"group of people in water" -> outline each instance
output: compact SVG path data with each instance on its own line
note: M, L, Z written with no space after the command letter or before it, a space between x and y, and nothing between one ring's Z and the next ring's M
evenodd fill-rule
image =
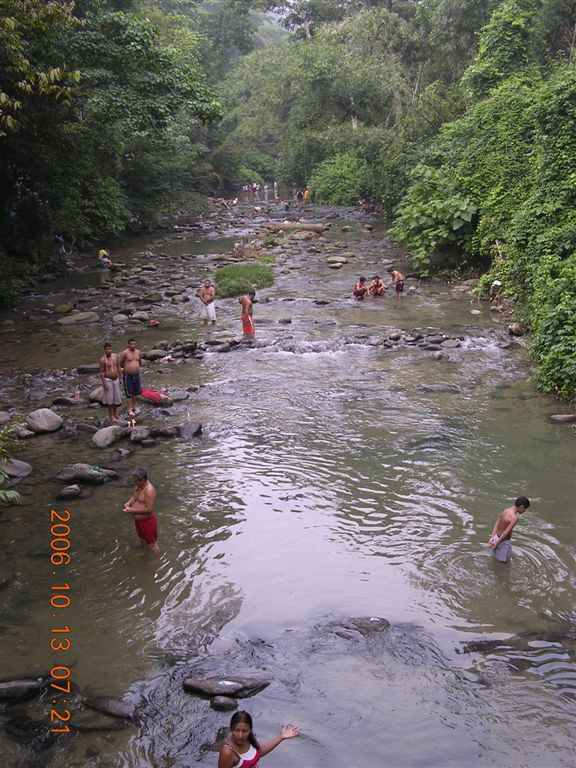
M394 287L396 298L400 299L404 291L405 281L404 275L396 269L390 268L387 271L390 276L390 280L386 283L378 275L374 275L369 285L367 285L366 277L360 276L353 289L353 294L356 299L360 300L364 299L366 295L371 295L376 297L383 296L385 291L390 287Z

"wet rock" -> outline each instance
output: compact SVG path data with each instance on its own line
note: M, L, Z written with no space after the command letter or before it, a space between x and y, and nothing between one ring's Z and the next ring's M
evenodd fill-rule
M158 303L162 301L162 295L158 292L149 292L142 297L141 301L148 303Z
M0 427L4 426L5 425L9 422L11 418L11 414L8 413L3 411L0 411Z
M133 719L135 713L135 709L134 705L117 698L106 696L97 696L89 694L85 696L85 705L91 709L114 718L119 718L127 720Z
M213 351L217 353L224 353L229 352L232 348L231 344L227 342L226 342L213 347L212 350Z
M550 415L550 419L558 423L570 423L576 421L576 414L554 414Z
M100 484L110 480L116 479L120 476L115 471L83 463L77 463L68 466L59 471L56 476L56 479L63 482L74 482L90 484Z
M388 630L390 627L390 622L382 617L358 617L349 619L349 624L350 624L363 634L367 634L375 632L382 632Z
M80 731L113 731L124 730L130 727L131 723L125 720L107 715L100 712L89 710L75 712L72 723L73 727Z
M46 679L39 677L38 678L5 680L0 683L0 701L21 701L32 697L40 693L46 686Z
M23 478L31 474L33 470L32 465L20 460L14 459L8 460L10 461L0 463L0 470L11 479L18 479Z
M148 312L142 311L136 311L131 315L129 319L141 322L146 322L149 320L149 316Z
M150 435L152 438L161 437L175 437L180 434L180 430L178 426L169 426L165 427L152 427L150 430Z
M200 423L190 420L189 420L178 426L179 435L184 438L189 438L201 435L202 431L202 426Z
M115 450L115 453L120 460L124 459L132 453L129 449L119 448Z
M58 396L52 400L52 405L59 406L57 405L70 407L78 406L83 404L81 398L78 398L66 396Z
M77 430L85 433L94 434L98 431L98 427L90 423L86 423L82 422L77 424Z
M180 294L172 297L171 300L172 303L176 304L189 302L190 300L189 296L185 294Z
M122 324L127 323L130 319L129 315L118 313L112 316L112 322L118 324Z
M19 439L25 440L35 436L35 433L21 425L20 425L11 430L10 434L13 435Z
M238 703L236 699L231 697L225 696L216 696L211 699L210 704L211 708L218 711L229 711L237 709Z
M186 400L190 398L190 393L184 390L170 391L170 397L173 402L181 402Z
M78 366L76 370L77 370L78 374L95 374L99 373L99 366L98 362L93 364L85 364Z
M94 312L91 311L87 312L79 312L68 315L57 320L57 324L64 326L95 323L100 321L99 315Z
M237 676L218 676L206 678L186 678L183 683L184 689L188 692L212 697L221 696L243 698L247 698L255 695L266 688L273 681L266 679L260 679Z
M515 323L511 323L508 327L508 331L510 335L519 337L524 335L524 331L519 323L513 322Z
M51 746L56 741L57 735L52 733L47 722L34 720L25 715L13 717L5 723L5 732L9 737L18 742L26 745L34 752L38 752Z
M161 349L151 349L142 353L142 357L148 360L153 361L162 359L166 355L166 351Z
M109 447L130 434L129 430L123 427L115 425L112 425L98 430L97 432L93 434L91 439L94 445L95 445L99 448L105 448Z
M26 418L26 422L30 430L36 434L50 433L59 430L63 423L63 419L53 411L47 408L40 408L28 414Z
M141 443L146 440L150 437L150 428L143 426L138 426L131 429L130 434L130 441L133 443Z
M72 311L74 309L74 305L71 303L61 303L54 306L54 312L58 314L65 314Z
M82 497L82 492L80 486L77 484L73 484L65 487L56 493L56 499L67 500Z
M280 324L291 324L292 322L292 318L282 318L278 320L279 325Z
M151 438L146 438L142 440L140 444L144 447L152 447L156 445L157 444L155 440Z
M461 342L457 339L448 339L444 341L443 341L441 345L444 348L457 348L461 346Z

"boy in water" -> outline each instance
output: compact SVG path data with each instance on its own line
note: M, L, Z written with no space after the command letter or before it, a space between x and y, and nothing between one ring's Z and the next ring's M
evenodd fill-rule
M353 294L356 299L362 300L368 291L368 286L366 285L366 281L365 277L361 276L355 285L353 290Z
M523 514L530 505L529 499L524 496L520 496L515 501L513 506L502 511L494 525L488 545L492 550L493 557L500 562L509 562L512 550L511 541L511 537L512 531L518 520L519 515Z

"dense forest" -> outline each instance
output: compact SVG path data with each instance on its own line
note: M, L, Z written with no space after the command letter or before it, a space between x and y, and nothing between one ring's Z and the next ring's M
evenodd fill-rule
M228 194L247 181L278 181L279 185L308 184L315 203L351 205L362 196L379 206L391 224L391 235L409 251L416 269L424 275L439 269L477 276L480 295L497 279L529 333L536 380L541 389L571 400L576 396L576 0L205 0L80 0L74 3L37 0L0 0L0 256L3 276L0 301L9 302L34 273L62 269L54 238L60 234L70 247L82 249L133 229L153 227L172 210L199 211L209 194Z

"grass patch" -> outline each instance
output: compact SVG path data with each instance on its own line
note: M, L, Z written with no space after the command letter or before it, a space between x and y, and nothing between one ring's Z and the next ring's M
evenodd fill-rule
M215 277L216 288L218 296L222 298L237 296L244 294L250 290L256 290L260 288L272 286L274 280L274 276L272 268L268 265L257 263L245 263L239 264L226 265L217 269Z
M256 261L261 264L275 264L275 258L274 254L267 253L263 252L259 252L256 257Z

